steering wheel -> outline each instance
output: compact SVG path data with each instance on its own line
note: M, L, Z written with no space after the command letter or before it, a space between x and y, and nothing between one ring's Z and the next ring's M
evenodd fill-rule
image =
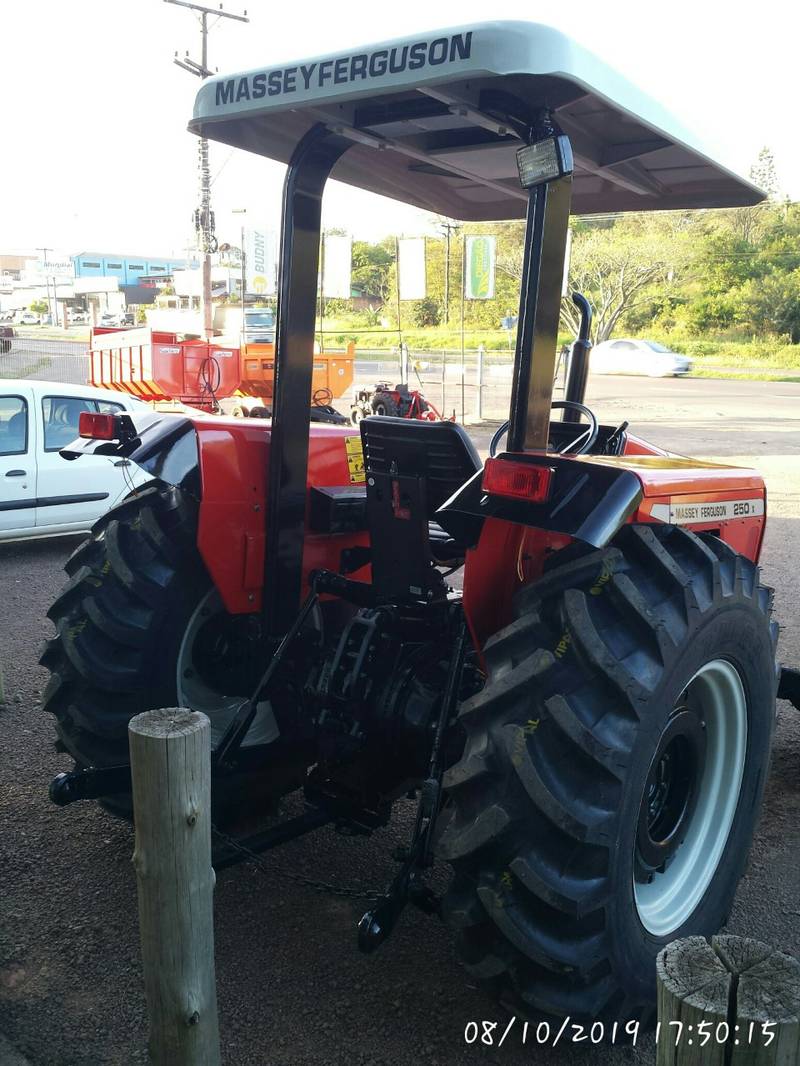
M585 416L589 423L588 427L572 440L558 450L558 454L584 454L590 451L598 436L599 426L596 416L589 407L574 401L558 400L551 403L551 409L557 409L574 410ZM509 427L508 420L500 426L491 439L489 450L490 457L494 457L497 453L501 441L507 432Z

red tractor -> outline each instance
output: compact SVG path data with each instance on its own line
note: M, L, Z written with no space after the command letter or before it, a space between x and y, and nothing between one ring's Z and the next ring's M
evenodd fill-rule
M355 393L351 411L351 420L354 425L358 425L362 419L371 415L378 415L432 421L440 421L445 419L431 401L427 400L420 389L410 389L408 384L400 382L394 386L387 383L376 384L373 389L358 389Z
M77 767L50 785L56 803L95 797L122 814L130 811L127 727L131 716L148 708L182 705L207 713L213 726L213 801L217 822L301 788L307 812L218 852L220 866L330 822L358 834L386 824L394 802L416 796L416 819L395 878L359 923L359 944L370 952L389 935L407 901L440 915L454 931L458 952L472 978L531 1015L629 1020L653 1015L656 953L676 936L713 934L727 919L750 845L768 769L777 691L799 703L797 672L776 667L777 626L757 566L765 528L765 483L754 471L671 455L617 425L602 425L585 402L589 319L574 347L564 401L551 405L568 214L754 205L763 195L671 129L669 116L592 57L549 29L524 23L489 23L203 82L190 130L289 164L284 191L273 418L265 421L91 414L64 458L96 453L135 461L153 480L102 519L67 564L69 581L49 612L56 631L41 659L52 673L44 704ZM484 464L463 428L452 422L369 416L354 430L309 422L322 192L333 168L338 179L448 216L472 220L528 218L507 439ZM427 877L435 858L451 868L451 885L440 899Z

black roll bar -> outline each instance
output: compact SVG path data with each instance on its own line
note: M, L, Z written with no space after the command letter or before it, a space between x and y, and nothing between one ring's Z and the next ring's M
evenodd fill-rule
M520 291L520 305L514 365L507 451L546 450L548 440L557 344L557 336L572 184L571 174L530 190L523 253L523 274Z
M267 633L278 638L286 634L300 606L306 505L311 391L321 222L321 204L325 183L335 164L353 142L320 123L312 127L298 143L290 160L284 182L277 310L276 352L272 423L267 494L267 529L264 574L263 614Z

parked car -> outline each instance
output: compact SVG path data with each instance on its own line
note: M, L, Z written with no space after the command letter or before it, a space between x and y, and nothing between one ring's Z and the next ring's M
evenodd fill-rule
M12 309L0 312L0 321L7 322L13 322L16 312Z
M675 352L657 342L638 339L621 339L598 343L590 352L590 372L601 374L633 374L657 377L682 376L692 369L692 361L684 355Z
M30 311L26 311L21 313L18 319L19 324L26 325L38 325L40 322L40 316Z
M66 461L58 452L78 436L78 425L81 412L114 413L123 411L138 412L149 409L142 401L122 393L87 386L37 380L0 378L0 541L29 537L38 537L87 531L105 511L150 477L128 460L116 461L102 455L84 455L79 462Z
M86 324L91 320L88 312L81 310L72 310L68 312L68 320L70 324Z
M106 312L101 315L98 325L102 327L118 327L120 323L118 314Z

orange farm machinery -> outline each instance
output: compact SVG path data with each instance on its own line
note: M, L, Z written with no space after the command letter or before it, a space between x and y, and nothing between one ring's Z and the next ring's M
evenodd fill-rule
M130 329L98 328L92 330L90 342L90 380L94 386L126 391L148 402L160 403L174 401L208 412L228 411L268 413L272 405L275 359L274 343L244 343L240 346L185 338L176 333L140 327ZM353 381L355 351L351 342L344 352L315 353L310 399L317 415L326 407L335 415L329 404L349 389Z

